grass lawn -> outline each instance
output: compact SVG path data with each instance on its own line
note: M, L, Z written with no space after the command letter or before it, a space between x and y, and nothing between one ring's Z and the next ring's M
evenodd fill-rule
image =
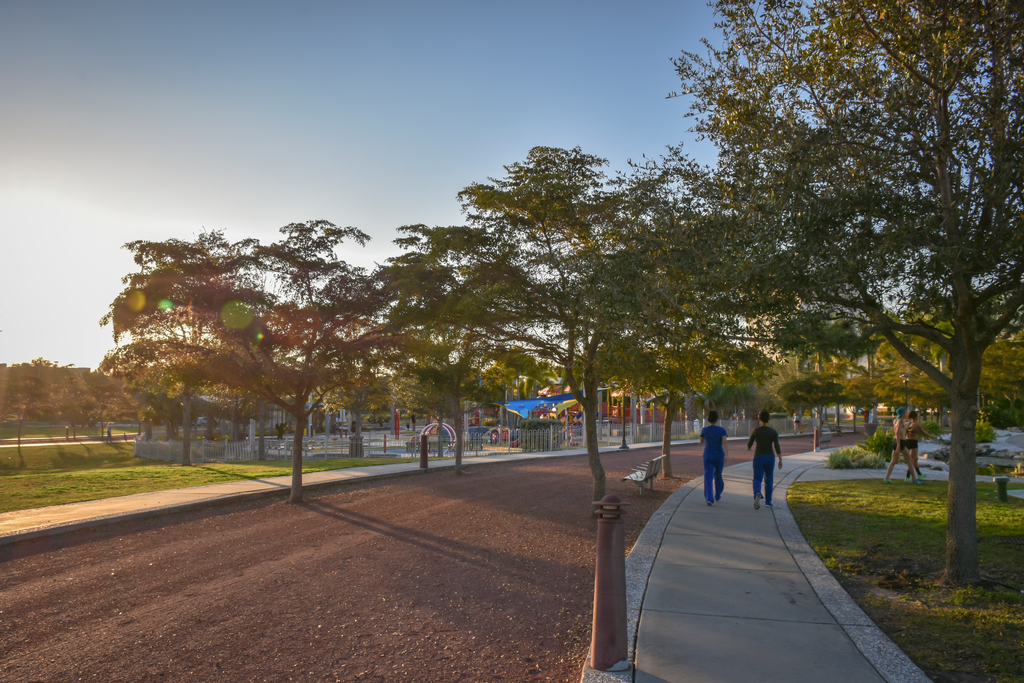
M189 467L134 458L132 443L105 442L0 449L0 512L6 512L125 495L246 479L255 479L291 474L291 461L279 461L199 465ZM310 461L303 466L304 473L352 467L417 461L413 458L359 458Z
M977 516L981 570L985 581L979 586L961 589L936 585L944 566L947 483L930 481L926 486L887 485L878 480L797 483L789 490L789 504L805 537L841 583L873 620L935 681L1024 682L1024 556L1024 500L1011 497L1009 503L998 502L995 484L978 484Z
M57 438L64 438L71 430L66 431L64 424L48 425L26 424L22 431L22 438L46 437ZM18 439L18 429L17 424L5 423L0 425L0 439ZM106 435L106 428L94 425L90 427L77 427L77 436ZM114 424L111 429L112 433L116 435L128 433L133 435L137 433L137 427L120 427Z

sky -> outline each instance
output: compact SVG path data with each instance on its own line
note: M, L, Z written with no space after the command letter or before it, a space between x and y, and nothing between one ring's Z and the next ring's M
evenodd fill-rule
M6 0L0 4L0 316L0 363L12 364L42 357L62 364L95 367L114 344L110 328L98 325L134 265L123 245L132 240L194 239L202 230L223 230L229 239L276 240L280 226L315 218L358 227L372 236L370 244L343 250L345 260L368 268L397 254L396 228L409 224L451 225L463 222L456 194L467 185L503 175L503 166L524 159L532 146L576 147L609 160L609 173L628 169L628 160L658 155L677 143L698 160L711 162L713 150L688 132L687 101L665 97L680 87L671 62L682 50L700 51L700 38L717 39L713 13L702 0L615 2L400 2L395 0L273 3Z

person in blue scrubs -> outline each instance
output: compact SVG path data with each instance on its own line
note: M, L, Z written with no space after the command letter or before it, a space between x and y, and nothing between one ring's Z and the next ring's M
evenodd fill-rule
M720 501L724 485L722 473L728 458L727 431L717 424L719 416L717 411L713 410L708 413L708 425L700 432L700 442L704 444L703 462L704 466L704 491L707 506Z
M762 410L759 415L760 425L753 432L748 440L747 450L756 444L753 461L753 476L754 508L759 509L763 497L767 507L772 507L773 472L775 456L778 460L778 468L782 469L782 457L778 431L768 426L770 415L767 410ZM765 486L765 496L761 495L762 478Z

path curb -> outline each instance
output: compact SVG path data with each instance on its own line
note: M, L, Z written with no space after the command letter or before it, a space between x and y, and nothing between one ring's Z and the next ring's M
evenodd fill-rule
M788 505L788 489L805 471L821 465L815 464L802 467L788 474L776 488L779 493L774 509L778 529L792 556L823 604L869 662L888 683L931 683L931 679L884 633L856 603L827 568L800 531Z

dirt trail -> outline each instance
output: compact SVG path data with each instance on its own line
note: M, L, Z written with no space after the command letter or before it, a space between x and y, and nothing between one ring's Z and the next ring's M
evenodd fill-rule
M285 502L237 504L229 508L124 524L0 548L0 680L10 683L29 681L395 681L568 681L577 677L588 646L595 524L590 517L590 473L584 456L527 463L470 467L468 477L440 471L344 488L295 506ZM655 449L603 455L609 490L631 503L626 517L627 547L670 492L702 471L697 446L674 448L673 464L680 481L656 483L657 492L640 497L635 486L618 480L635 465L657 454ZM802 441L783 444L791 453L810 447Z

